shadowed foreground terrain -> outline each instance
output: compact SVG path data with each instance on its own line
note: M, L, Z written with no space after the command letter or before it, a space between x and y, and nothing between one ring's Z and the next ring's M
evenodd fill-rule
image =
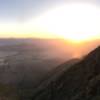
M69 68L67 69L60 75L54 79L51 79L47 81L38 87L36 92L33 96L33 99L31 100L100 100L100 47L99 47L93 51L85 57L80 61L73 65ZM65 67L68 65L66 63L66 66L64 65L59 66L61 67ZM52 78L54 76L53 74ZM43 85L44 84L46 85Z

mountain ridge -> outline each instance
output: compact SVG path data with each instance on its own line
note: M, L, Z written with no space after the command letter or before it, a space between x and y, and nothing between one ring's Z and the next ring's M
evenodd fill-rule
M100 79L100 61L99 63L100 57L100 46L98 47L90 53L79 62L74 65L73 65L61 75L60 76L60 77L52 81L50 81L48 86L44 88L40 91L36 94L38 95L32 98L34 99L31 100L100 100L100 85L99 87Z

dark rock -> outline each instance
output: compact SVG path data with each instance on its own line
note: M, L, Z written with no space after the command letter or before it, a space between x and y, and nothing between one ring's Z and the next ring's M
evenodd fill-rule
M44 87L39 90L38 91L35 96L34 96L32 100L100 100L100 47L97 48L89 54L83 59L79 62L73 65L68 69L63 72L59 77L54 80L50 80L48 84ZM60 66L63 67L63 65Z

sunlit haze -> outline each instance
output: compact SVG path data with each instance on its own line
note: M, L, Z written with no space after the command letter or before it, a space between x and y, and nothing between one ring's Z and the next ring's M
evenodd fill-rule
M96 4L97 3L83 2L68 2L64 3L58 4L54 6L53 6L37 15L38 16L34 16L26 20L22 21L15 20L13 21L4 20L0 22L0 37L4 37L25 38L62 38L71 41L76 42L80 42L93 39L100 39L100 5Z

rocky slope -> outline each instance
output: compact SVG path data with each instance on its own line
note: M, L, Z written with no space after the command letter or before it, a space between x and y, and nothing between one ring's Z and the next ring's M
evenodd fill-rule
M83 59L79 62L73 65L68 69L67 69L58 77L53 80L51 80L45 83L46 85L39 90L37 92L33 97L32 100L100 100L100 47L98 47L90 53ZM60 66L63 67L63 65Z

